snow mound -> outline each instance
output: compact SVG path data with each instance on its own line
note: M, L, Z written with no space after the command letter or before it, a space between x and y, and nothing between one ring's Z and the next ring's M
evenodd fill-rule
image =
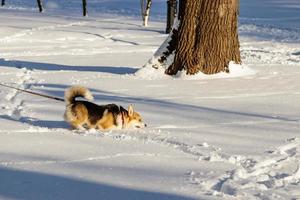
M273 195L274 191L283 187L288 188L296 186L300 183L300 173L299 152L300 146L299 139L295 138L289 139L287 143L269 152L267 156L258 160L242 158L237 164L237 169L228 172L220 177L215 178L202 182L201 185L214 195L220 196L249 197L253 198L256 197L262 197L262 198Z
M257 39L264 40L269 40L273 41L290 43L300 42L300 37L299 30L297 29L288 28L276 27L269 25L264 25L248 24L244 24L239 27L239 33L245 37L253 37Z
M248 76L256 74L256 71L245 65L234 64L232 61L229 66L229 69L230 73L223 72L211 75L203 74L205 73L200 72L195 75L187 75L185 70L178 72L176 75L172 76L167 75L164 73L165 69L163 68L154 68L147 65L143 68L139 70L134 75L138 78L150 80L165 79L173 79L194 80L212 79L227 78L231 78Z

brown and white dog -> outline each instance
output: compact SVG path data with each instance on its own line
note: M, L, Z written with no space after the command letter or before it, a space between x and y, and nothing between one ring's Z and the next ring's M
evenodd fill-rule
M84 129L98 129L102 130L117 129L140 128L146 127L146 125L143 121L139 113L135 112L132 106L130 105L127 110L120 106L115 105L117 104L99 105L89 102L94 99L91 93L87 88L80 86L74 86L69 88L65 91L65 95L66 109L64 116L65 120L74 128L83 130ZM76 97L83 97L88 101L80 100L76 100Z

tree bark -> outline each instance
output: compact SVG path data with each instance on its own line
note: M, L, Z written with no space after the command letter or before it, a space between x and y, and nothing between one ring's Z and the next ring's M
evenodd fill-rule
M146 9L145 8L144 19L144 26L147 27L148 25L149 18L150 14L151 4L152 4L152 0L147 0Z
M177 11L177 0L167 0L167 20L166 33L170 33L172 30L172 29L175 19Z
M86 0L82 0L83 12L83 16L87 16L87 4Z
M152 0L141 0L141 13L143 21L143 24L146 28L148 25L148 24L150 13L152 2Z
M38 8L39 8L39 12L43 12L42 0L37 0Z
M174 75L179 71L185 69L187 74L192 75L201 71L206 74L212 74L220 72L229 72L229 64L231 60L238 64L241 63L238 34L238 28L239 0L181 0L179 6L179 18L180 22L177 30L172 30L172 38L167 49L160 58L160 62L164 62L171 54L176 53L172 64L166 68L165 74Z
M1 2L1 6L4 6L5 4L5 0L2 0Z

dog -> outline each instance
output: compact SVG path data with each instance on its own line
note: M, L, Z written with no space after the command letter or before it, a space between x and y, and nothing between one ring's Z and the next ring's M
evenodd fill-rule
M81 130L92 129L106 130L117 129L143 128L146 126L140 114L134 111L133 106L129 104L128 111L121 106L114 104L103 105L99 105L92 103L93 97L91 93L87 88L80 86L74 86L69 88L65 91L65 95L66 109L64 114L64 118L73 128ZM77 97L81 97L87 100L76 100Z

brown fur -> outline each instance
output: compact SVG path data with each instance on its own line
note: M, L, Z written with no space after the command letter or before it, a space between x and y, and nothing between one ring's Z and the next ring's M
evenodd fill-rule
M65 95L65 100L67 104L66 109L64 116L65 120L75 129L91 129L91 128L103 130L113 129L138 128L142 128L146 126L143 122L142 118L139 113L135 112L132 106L129 106L128 111L122 107L114 104L103 105L99 105L86 101L78 101L74 98L79 97L84 97L92 99L92 95L90 93L86 88L79 86L75 86L66 90Z

